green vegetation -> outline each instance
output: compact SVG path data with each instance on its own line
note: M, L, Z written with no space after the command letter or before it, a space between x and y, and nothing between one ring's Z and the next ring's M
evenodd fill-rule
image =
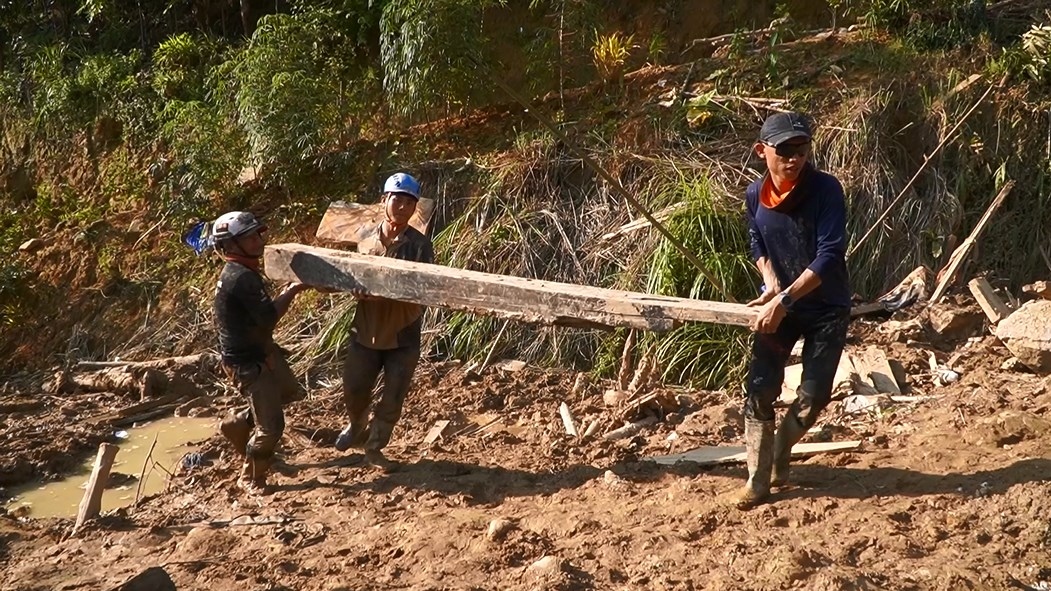
M1028 1L989 4L964 0L873 0L829 3L836 25L861 24L863 30L826 45L792 43L807 27L773 2L739 11L765 21L726 18L717 24L734 39L690 68L679 29L681 3L659 3L648 12L586 0L533 0L528 6L494 0L313 0L214 2L67 0L45 3L0 1L0 323L12 328L52 299L23 297L43 284L72 280L73 273L40 277L41 268L14 254L21 241L44 234L84 246L69 262L108 293L136 293L128 317L175 300L197 328L174 332L207 343L207 278L215 266L177 244L187 224L232 208L253 207L267 216L275 235L304 237L331 199L372 199L381 176L396 169L411 169L440 200L434 235L441 263L486 271L708 299L719 296L679 254L650 230L619 230L637 217L565 149L515 108L465 58L481 59L527 92L653 211L743 300L754 294L757 278L747 258L740 195L759 167L746 157L759 120L771 102L816 114L818 163L842 178L851 204L850 233L856 241L920 169L902 203L849 260L856 292L874 298L918 264L938 267L973 224L1005 177L1019 184L983 242L974 264L1015 285L1046 274L1050 215L1046 188L1051 161L1046 135L1051 75L1051 20ZM626 334L532 326L434 310L427 315L430 353L463 358L511 357L614 374ZM665 378L714 388L734 381L745 363L746 331L693 324L664 335L640 335L638 349L655 354ZM347 337L353 308L339 296L317 296L289 331L310 341L300 359L305 365L331 361ZM956 125L992 83L994 89L963 125ZM670 69L628 74L644 64L679 65ZM676 94L689 70L691 97ZM639 27L624 29L626 9ZM456 118L480 112L478 122Z

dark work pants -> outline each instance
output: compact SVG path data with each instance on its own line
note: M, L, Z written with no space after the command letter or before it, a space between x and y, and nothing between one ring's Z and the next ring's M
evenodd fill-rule
M849 308L834 308L815 312L799 312L789 311L773 334L754 334L747 384L744 413L746 417L762 421L775 420L773 404L780 394L784 377L784 369L793 347L801 336L804 340L802 359L803 370L801 383L797 391L798 397L790 411L806 429L814 425L819 414L830 402L839 360L845 345L850 316Z
M419 344L387 350L370 349L354 340L349 347L343 370L344 399L353 431L359 431L364 428L372 396L380 371L384 376L384 386L375 407L365 448L375 450L381 449L389 443L395 425L400 418L405 398L411 386L412 378L420 356Z
M248 443L246 454L249 458L268 460L272 458L285 426L283 407L287 403L305 398L305 392L296 379L284 356L275 344L268 349L266 362L262 364L255 363L245 364L229 367L229 372L236 386L249 403L249 407L238 413L238 418L248 424L254 431Z

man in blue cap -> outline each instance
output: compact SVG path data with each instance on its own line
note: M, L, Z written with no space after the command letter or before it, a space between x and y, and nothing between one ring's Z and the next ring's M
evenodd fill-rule
M843 188L836 178L810 165L811 131L807 118L799 113L778 113L766 118L753 150L766 162L768 173L746 189L746 199L752 255L765 283L762 295L748 304L760 309L752 328L754 335L744 409L749 482L735 495L735 505L747 509L768 499L771 487L787 484L791 447L804 435L830 401L837 367L846 341L851 295L845 258L846 242L846 209ZM774 402L779 395L790 351L801 336L804 340L802 380L796 398L774 435Z
M424 307L417 304L375 297L363 292L355 292L358 302L353 324L353 333L346 355L343 374L344 398L350 422L339 435L335 445L338 450L345 451L353 446L365 446L365 460L384 469L392 466L380 451L389 443L394 427L400 416L421 351L421 332ZM433 246L430 239L409 224L420 196L420 185L411 175L398 173L388 178L384 184L382 200L386 217L372 233L358 244L359 253L425 263L434 263ZM383 390L375 406L371 423L367 421L372 393L381 370L384 375Z

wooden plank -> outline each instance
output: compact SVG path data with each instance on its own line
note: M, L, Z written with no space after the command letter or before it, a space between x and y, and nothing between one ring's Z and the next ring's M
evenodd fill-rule
M674 454L645 458L644 460L663 465L673 465L679 462L690 462L705 466L745 462L747 453L744 446L704 446L690 451ZM831 453L849 451L856 449L861 446L861 441L848 441L846 442L818 443L798 443L792 449L791 453L792 457L804 457L824 453Z
M877 347L871 346L854 355L854 359L858 366L858 372L860 376L868 378L878 393L897 395L901 394L900 388L894 377L893 371L883 351Z
M391 299L535 323L593 328L600 327L624 327L655 331L668 331L686 322L704 322L742 326L749 326L757 314L757 309L738 304L671 297L492 274L295 244L280 244L266 247L265 268L268 276L278 281L297 281L315 286L342 291L364 289L374 295Z
M423 440L423 446L429 446L441 437L444 432L448 427L451 422L448 420L438 420L433 425Z
M330 204L323 217L316 232L317 239L352 246L357 244L366 237L385 219L384 203L376 203L367 205L337 201ZM416 211L408 223L426 235L435 207L435 200L422 197L418 202Z
M99 448L95 463L84 495L80 504L74 528L74 533L82 527L85 522L98 516L101 509L101 498L108 481L113 462L119 448L115 445L107 443L102 443Z
M566 433L573 437L577 437L578 433L572 413L567 403L562 402L559 409L560 414Z
M1012 310L1007 305L998 295L985 278L975 278L968 282L968 287L974 297L977 301L991 323L995 325L1011 314Z
M979 221L966 239L953 251L948 263L939 274L939 279L929 302L937 303L944 296L950 285L954 282L961 267L992 217L1003 203L1016 183L1012 180L1007 182L990 204Z

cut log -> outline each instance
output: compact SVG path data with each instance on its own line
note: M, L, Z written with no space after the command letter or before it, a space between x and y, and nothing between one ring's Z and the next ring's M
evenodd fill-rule
M1003 300L998 295L985 278L974 278L968 283L968 287L974 297L977 301L991 323L995 325L1011 314L1011 310Z
M664 465L673 465L679 462L691 462L704 466L744 462L747 456L745 448L741 446L706 446L685 452L675 454L645 458L645 460ZM823 453L829 453L851 451L860 447L862 441L850 441L846 442L820 443L799 443L793 447L791 453L792 457L803 457Z
M280 244L266 247L265 262L267 276L279 281L296 281L315 286L344 291L363 289L374 295L391 299L529 322L591 328L625 327L655 331L668 331L686 322L704 322L742 326L750 325L758 311L745 305L662 296L485 273L454 268L293 244Z
M567 434L573 437L578 437L578 433L572 413L567 403L562 402L560 406L559 411L563 424Z
M174 357L143 361L80 361L76 363L77 370L88 370L112 368L140 368L161 370L170 369L175 369L202 364L213 365L218 362L218 358L211 352L191 355Z
M108 481L113 462L119 448L115 445L107 443L102 443L99 448L95 463L84 495L80 504L74 529L74 533L80 529L87 520L97 517L100 513L102 495Z
M1003 203L1016 183L1012 180L1007 182L990 204L968 237L953 251L948 263L939 274L939 279L930 299L931 303L937 303L945 294L949 287L955 280L962 266L966 261L968 256L990 220Z
M338 201L330 204L323 217L316 232L317 238L325 241L353 246L365 238L385 219L384 203L377 203L368 205ZM408 223L425 235L435 207L435 200L427 198L422 198L418 201L416 211Z
M614 440L628 438L638 433L644 428L657 422L657 418L652 416L644 419L607 432L602 438L606 440Z

